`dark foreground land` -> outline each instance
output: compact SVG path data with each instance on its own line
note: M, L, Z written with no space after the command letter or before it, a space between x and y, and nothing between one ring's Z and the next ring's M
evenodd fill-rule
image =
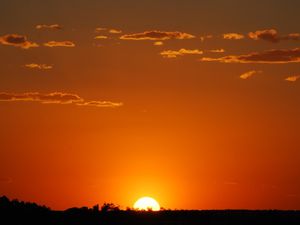
M109 225L192 225L196 224L203 225L261 225L266 224L274 225L278 224L283 225L300 225L300 211L283 211L271 210L261 211L239 210L192 210L164 210L157 212L145 212L129 210L120 210L112 204L105 204L100 208L97 206L90 208L85 207L79 208L73 208L63 211L53 211L44 206L40 206L34 203L27 203L14 200L10 201L7 197L0 197L0 225L20 225L24 224L29 225L84 225L94 225L98 224Z

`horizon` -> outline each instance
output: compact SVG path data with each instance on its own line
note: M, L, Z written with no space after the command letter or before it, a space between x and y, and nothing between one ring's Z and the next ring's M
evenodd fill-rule
M120 1L102 0L28 1L11 0L3 2L0 11L0 125L0 195L49 206L54 209L64 209L75 206L113 202L125 207L132 207L138 199L148 196L155 200L142 203L142 207L157 207L191 209L261 209L300 210L300 144L299 140L300 124L300 40L299 15L300 1L262 0L258 2L233 0L187 0L183 2L179 0L124 0Z

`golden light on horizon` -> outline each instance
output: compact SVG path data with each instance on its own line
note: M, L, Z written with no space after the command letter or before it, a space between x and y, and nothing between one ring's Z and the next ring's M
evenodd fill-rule
M160 206L158 202L154 199L150 197L142 197L137 200L134 205L133 208L137 210L146 211L152 210L153 211L158 211L160 210Z

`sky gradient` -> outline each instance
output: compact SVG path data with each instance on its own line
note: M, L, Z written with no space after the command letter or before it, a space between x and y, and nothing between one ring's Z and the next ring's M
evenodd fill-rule
M248 1L232 0L150 0L97 0L36 1L5 0L1 2L0 15L0 195L47 205L55 209L109 202L131 207L140 196L153 196L162 207L174 209L300 209L300 66L300 42L299 15L300 2L292 0L281 1L277 0Z

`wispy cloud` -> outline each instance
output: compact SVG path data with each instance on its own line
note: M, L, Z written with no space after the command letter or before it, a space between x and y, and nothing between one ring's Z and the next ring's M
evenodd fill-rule
M246 72L240 75L240 78L245 80L248 79L253 76L257 74L263 73L261 72L263 71L252 70L247 72Z
M272 64L280 64L295 63L299 63L300 61L300 48L297 48L293 49L289 49L269 50L261 52L254 52L249 54L243 55L232 55L216 58L203 57L200 61L211 62L233 63L251 63Z
M45 104L72 104L80 106L108 107L113 108L119 107L123 105L123 103L117 103L109 101L100 101L96 100L88 101L84 100L83 98L76 94L67 93L59 92L54 92L46 94L44 94L37 92L15 93L11 93L1 92L0 95L0 101L13 102L18 101L33 102L37 102Z
M113 29L109 29L109 33L114 34L119 34L123 32L121 30Z
M15 47L19 47L23 49L27 49L35 47L36 47L40 46L36 43L28 41L26 36L17 34L6 34L8 35L0 36L0 44L13 46Z
M155 46L161 46L165 44L161 41L157 41L152 44Z
M158 31L146 31L142 33L126 34L120 37L120 39L125 40L160 40L179 39L190 39L195 38L195 36L191 34L175 31L174 32Z
M284 79L287 81L292 82L298 81L296 80L300 79L300 75L292 75L294 76L290 76Z
M71 41L50 41L46 43L45 42L44 46L51 47L75 47L75 44Z
M101 107L114 108L119 107L123 105L124 104L119 102L119 103L108 101L84 101L86 102L78 103L77 104L77 105L82 106L88 106Z
M223 49L211 49L213 50L209 50L209 52L216 53L223 53L226 51Z
M97 35L99 36L95 36L94 39L108 39L108 36L102 35Z
M33 69L48 70L53 68L53 66L45 64L40 64L33 63L29 64L25 64L24 66L27 68Z
M254 32L250 32L248 35L250 39L257 40L262 40L274 43L277 43L283 40L296 40L294 41L300 40L300 34L298 33L293 33L281 36L276 29L267 29L265 30L259 30Z
M58 24L49 24L51 25L43 24L38 24L40 25L36 25L36 29L40 30L41 29L55 30L59 30L62 29L62 26Z
M95 32L98 33L105 31L111 34L118 34L122 33L122 30L112 28L98 27L96 29L95 27Z
M201 51L197 49L189 50L191 49L185 49L183 48L179 50L166 50L161 52L160 55L166 58L176 58L177 56L190 55L199 55L203 54L203 51Z
M107 29L108 28L98 27L96 29L95 27L95 32L97 32L106 31Z
M225 33L227 34L223 34L223 38L229 40L240 40L245 38L246 37L242 34L236 33Z
M203 35L205 36L200 36L201 43L202 42L203 42L207 39L212 39L213 37L213 35Z

